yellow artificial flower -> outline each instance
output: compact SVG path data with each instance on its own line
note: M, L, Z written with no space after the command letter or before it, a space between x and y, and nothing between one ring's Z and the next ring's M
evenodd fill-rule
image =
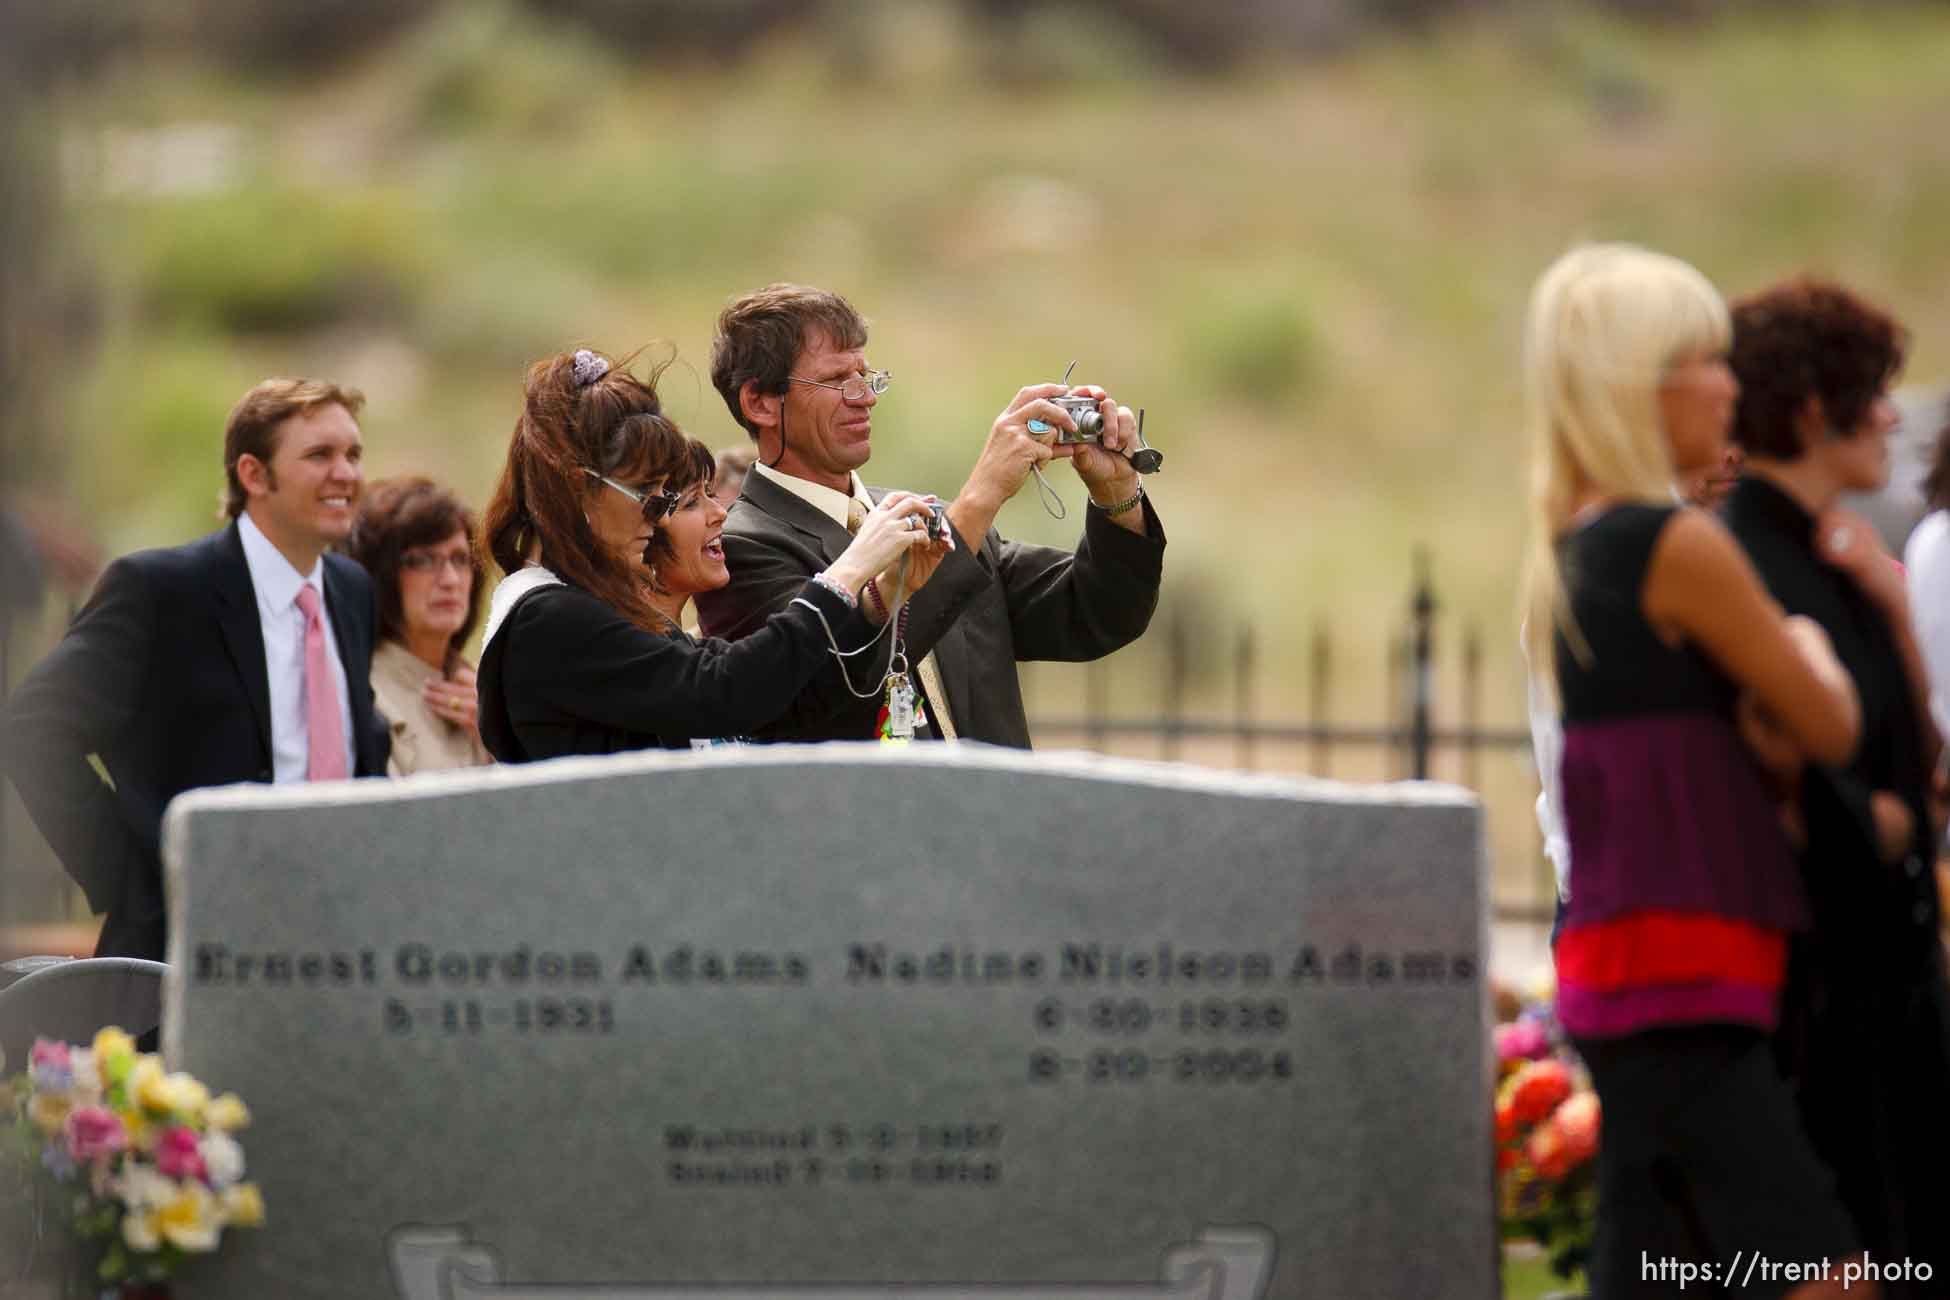
M218 1096L209 1103L205 1110L205 1120L210 1129L221 1132L231 1132L247 1127L251 1121L250 1111L235 1093L226 1093Z
M167 1080L175 1104L173 1108L185 1121L193 1123L201 1122L210 1099L208 1088L188 1073L176 1073L168 1076Z
M36 1093L29 1102L28 1115L31 1122L46 1136L52 1137L60 1132L73 1105L67 1096L44 1093Z
M165 1075L160 1059L153 1055L144 1055L136 1059L126 1078L126 1092L129 1099L134 1105L156 1109L164 1109L161 1089Z
M264 1203L258 1187L253 1183L246 1182L234 1185L223 1192L221 1198L224 1221L231 1226L246 1227L260 1226L264 1220Z
M189 1120L199 1119L209 1099L208 1089L187 1073L164 1073L159 1058L146 1054L138 1060L129 1077L129 1093L138 1105L149 1111L177 1115Z
M113 1087L127 1079L138 1060L133 1039L118 1028L112 1026L99 1031L93 1042L91 1054L96 1065L100 1083L103 1088Z
M114 1056L133 1055L135 1051L135 1043L133 1038L119 1027L110 1026L99 1030L92 1041L92 1049L97 1060L105 1062Z
M156 1213L156 1227L163 1239L185 1252L207 1252L216 1249L222 1225L215 1198L198 1182L186 1181L180 1184L178 1195Z
M153 1151L159 1127L138 1110L118 1111L126 1132L129 1147L133 1150L145 1152Z

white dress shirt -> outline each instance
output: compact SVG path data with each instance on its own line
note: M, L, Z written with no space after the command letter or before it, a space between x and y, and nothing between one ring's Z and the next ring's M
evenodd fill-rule
M1533 748L1540 785L1535 811L1542 835L1544 851L1553 868L1559 899L1569 902L1570 851L1562 807L1562 762L1564 743L1561 717L1533 676L1528 682L1528 709Z
M755 472L808 503L844 528L847 523L849 502L857 500L871 510L874 503L857 473L850 473L850 493L836 490L821 484L784 473L758 461L752 467Z
M300 782L306 780L309 757L309 730L304 691L306 618L296 601L300 587L308 585L318 591L326 652L337 689L342 732L346 745L348 774L357 770L347 678L336 641L324 590L322 558L307 576L300 574L245 513L237 521L256 601L265 650L269 695L274 783Z
M1939 510L1928 514L1911 533L1904 550L1904 564L1912 621L1929 679L1931 711L1939 728L1950 732L1950 661L1950 512Z

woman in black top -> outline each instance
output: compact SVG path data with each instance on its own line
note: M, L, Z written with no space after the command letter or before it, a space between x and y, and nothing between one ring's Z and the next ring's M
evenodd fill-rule
M1842 492L1877 490L1889 473L1888 435L1897 418L1886 390L1902 363L1907 336L1891 317L1836 285L1800 279L1736 302L1731 363L1742 385L1733 433L1746 452L1746 472L1725 507L1727 523L1782 607L1820 622L1860 693L1863 740L1848 763L1809 766L1799 784L1798 813L1806 832L1801 861L1814 927L1797 945L1790 964L1779 1049L1809 1132L1875 1259L1929 1261L1935 1277L1897 1279L1888 1296L1950 1295L1950 1017L1933 869L1935 848L1927 786L1940 746L1927 709L1927 685L1911 630L1902 573L1868 524L1835 508Z
M689 590L659 580L659 570L699 581L728 581L717 533L724 516L708 498L714 458L663 416L656 389L599 353L582 350L537 362L530 370L505 469L486 514L486 549L507 575L494 592L479 673L481 736L491 754L503 763L658 747L681 748L748 733L780 714L836 650L863 647L876 632L857 595L877 575L881 591L921 587L953 541L928 541L926 498L893 492L873 510L844 554L758 631L734 644L690 639L676 621ZM876 649L850 662L878 666L885 661Z

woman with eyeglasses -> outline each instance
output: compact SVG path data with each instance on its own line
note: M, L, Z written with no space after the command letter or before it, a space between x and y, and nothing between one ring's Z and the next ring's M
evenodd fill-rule
M476 520L451 492L420 476L375 483L364 494L345 550L373 576L379 610L379 641L373 654L371 680L378 709L391 723L390 775L481 765L491 761L477 728L476 673L460 652L476 625L483 583L476 559Z
M692 639L678 621L689 596L729 582L720 539L725 510L709 495L716 463L711 452L664 417L655 387L604 355L585 349L544 359L530 368L505 468L486 515L486 549L505 573L492 598L480 673L481 733L489 752L502 761L704 745L747 735L779 715L816 675L841 672L839 653L874 646L845 660L855 683L877 679L888 644L859 595L871 580L884 592L918 590L953 545L952 534L929 541L929 499L893 492L871 511L847 550L759 630L735 643Z

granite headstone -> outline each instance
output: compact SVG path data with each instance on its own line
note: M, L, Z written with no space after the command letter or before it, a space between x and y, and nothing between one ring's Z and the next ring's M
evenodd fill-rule
M974 746L847 746L657 754L324 787L203 791L177 800L165 823L172 931L163 1041L172 1066L244 1096L256 1118L242 1138L270 1216L189 1274L197 1300L281 1297L513 1300L808 1296L1325 1297L1492 1297L1497 1287L1491 1156L1484 850L1480 808L1467 792L1436 785L1361 787Z

